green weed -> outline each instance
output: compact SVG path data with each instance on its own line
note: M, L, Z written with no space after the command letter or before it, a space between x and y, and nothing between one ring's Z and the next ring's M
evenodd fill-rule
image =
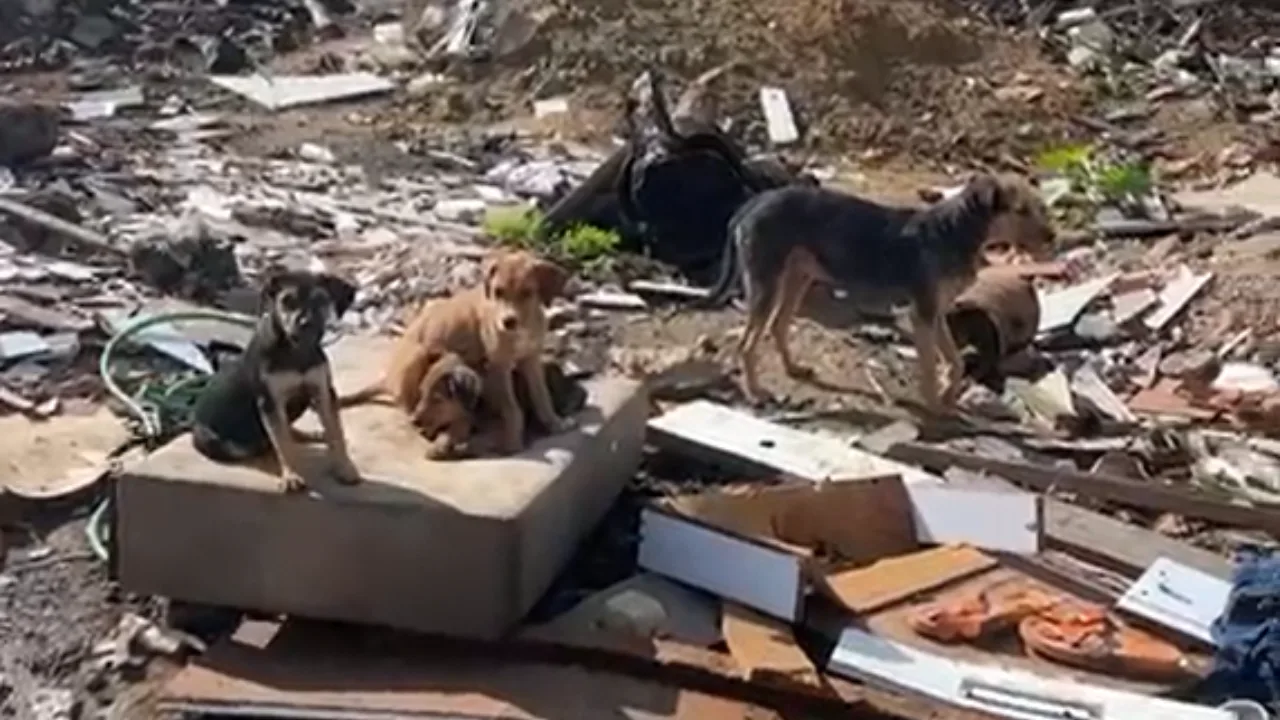
M1143 214L1143 199L1149 195L1155 185L1148 167L1143 163L1116 159L1101 152L1094 146L1085 144L1053 148L1039 156L1036 163L1039 169L1057 174L1067 182L1069 189L1066 199L1082 199L1089 205L1112 205L1129 214Z
M547 255L555 259L579 266L596 265L606 261L616 253L622 240L616 232L584 224L576 224L551 237L544 237L540 231L544 216L534 207L497 207L488 209L482 222L482 227L485 233L503 245L533 250Z

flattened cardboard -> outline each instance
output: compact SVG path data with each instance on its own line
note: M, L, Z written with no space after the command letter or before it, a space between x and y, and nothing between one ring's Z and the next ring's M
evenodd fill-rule
M721 630L731 655L741 668L747 681L799 690L821 696L834 696L833 692L813 663L796 642L792 629L787 625L732 602L725 602L723 606Z
M642 512L638 563L641 567L787 621L798 622L815 552L863 564L885 556L902 554L917 548L906 486L897 477L872 479L858 482L814 484L800 481L759 490L688 495L657 501Z
M835 555L850 563L865 564L887 556L903 554L917 549L918 543L912 520L913 511L908 491L899 477L891 476L857 481L816 484L801 481L739 493L723 492L681 496L666 501L666 506L682 514L747 537L774 543L807 558L815 551L821 555Z
M867 566L829 573L825 579L826 591L847 609L858 614L869 613L962 578L988 570L998 565L995 559L970 546L942 546L895 557L884 558Z

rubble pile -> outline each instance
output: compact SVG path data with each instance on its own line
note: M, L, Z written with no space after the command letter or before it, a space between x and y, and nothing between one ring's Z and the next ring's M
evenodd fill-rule
M181 21L211 86L252 102L209 104L192 84L164 90L120 77L58 97L64 111L7 106L0 134L0 716L153 718L153 699L166 714L564 718L568 696L581 717L931 717L1240 720L1280 706L1266 659L1280 652L1272 612L1280 522L1280 300L1270 291L1280 270L1280 155L1267 133L1278 107L1269 9L1257 4L1174 2L985 10L1041 31L1039 39L916 0L804 0L775 7L737 0L645 4L513 6L427 0L433 25L383 23L367 38L342 38L317 75L220 75L262 35L277 51L352 8L304 3L43 4L22 2L5 50L28 59L106 58L99 68L151 62L148 48ZM341 408L342 435L364 483L338 489L306 433L326 423L304 414L295 440L310 494L283 494L274 468L200 457L183 426L204 381L249 344L261 276L279 265L341 274L359 291L325 344L335 389L357 388L380 376L411 307L479 281L481 258L501 241L563 261L573 277L546 306L545 353L588 399L566 428L536 436L521 457L427 461L420 432L395 407L369 402ZM823 184L889 201L868 165L893 154L921 157L944 174L893 178L926 204L955 194L974 165L1032 172L1060 232L1056 258L1035 264L998 248L946 318L970 378L950 416L918 413L914 345L900 326L835 322L818 305L852 306L843 290L815 287L790 336L813 378L786 378L772 355L760 367L783 394L748 409L731 365L741 312L684 307L721 254L725 221L748 195L787 182ZM567 136L628 81L624 139L606 152L576 147ZM561 123L558 140L483 122L535 99L534 120ZM458 115L465 128L422 132L424 105ZM1228 140L1213 144L1166 117L1190 111ZM697 79L668 109L661 72ZM829 147L863 154L854 172L831 155L791 152ZM540 264L516 297L544 300ZM476 28L497 16L524 28Z
M237 73L260 62L273 53L300 48L315 31L332 25L330 14L350 13L355 6L345 0L290 0L286 2L245 1L214 3L190 0L168 3L122 0L91 2L87 0L38 0L5 4L0 10L0 72L57 69L79 59L110 57L128 66L173 64L216 73Z
M425 111L450 122L473 116L500 117L536 104L570 98L569 108L584 135L607 132L588 111L616 118L625 90L616 82L655 64L688 81L713 67L727 67L717 86L723 115L732 132L754 147L796 143L771 137L761 112L762 94L769 87L784 93L794 109L801 146L825 150L858 148L864 162L897 155L932 166L975 160L991 165L1026 168L1045 147L1098 133L1125 135L1136 119L1153 114L1161 100L1205 98L1207 110L1169 111L1191 134L1213 121L1265 120L1277 80L1277 62L1268 40L1280 25L1280 17L1263 3L1108 3L1071 10L1054 3L989 3L975 10L914 1L816 0L767 7L731 0L609 8L554 1L516 12L538 28L524 49L506 52L490 45L495 63L467 66L465 77L481 74L488 79L482 94L435 80L395 118ZM1189 152L1198 151L1196 136L1161 138L1154 133L1137 141L1148 146L1168 141Z

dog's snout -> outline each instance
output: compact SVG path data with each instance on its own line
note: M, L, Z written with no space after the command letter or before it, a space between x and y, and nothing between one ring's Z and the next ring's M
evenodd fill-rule
M501 324L503 329L508 331L515 330L519 320L513 315L507 315L502 318Z

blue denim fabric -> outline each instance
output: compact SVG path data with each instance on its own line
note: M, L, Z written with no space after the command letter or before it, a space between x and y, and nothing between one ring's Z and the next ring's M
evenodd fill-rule
M1252 699L1275 711L1280 705L1280 558L1274 557L1270 549L1248 547L1239 551L1233 577L1233 586L1225 611L1211 626L1211 634L1217 644L1212 669L1202 688L1209 702L1221 702L1230 699Z

